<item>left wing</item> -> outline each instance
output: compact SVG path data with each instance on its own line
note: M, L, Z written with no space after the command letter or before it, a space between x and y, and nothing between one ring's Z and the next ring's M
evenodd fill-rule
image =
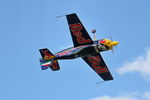
M72 38L74 44L74 48L75 47L83 45L89 45L94 44L92 39L91 38L82 24L80 20L76 14L74 13L75 14L66 15L68 23Z
M90 55L92 56L82 57L85 62L100 76L104 81L113 80L113 78L106 65L103 59L100 54L101 53L96 53L98 54Z

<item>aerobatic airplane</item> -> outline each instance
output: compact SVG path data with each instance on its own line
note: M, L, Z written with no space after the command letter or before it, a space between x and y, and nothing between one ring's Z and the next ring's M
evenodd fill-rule
M58 65L58 60L70 59L74 59L80 57L98 74L104 81L113 80L113 78L104 61L101 55L100 56L100 52L111 50L112 50L114 45L115 46L120 42L110 40L108 39L95 40L93 41L89 35L78 17L74 12L73 14L65 15L66 16L69 27L73 42L74 46L61 51L54 54L51 53L47 48L41 49L39 50L42 57L42 59L40 59L40 62L42 70L47 70L45 69L51 68L51 70L55 71L60 70L59 63ZM94 30L93 33L95 32Z

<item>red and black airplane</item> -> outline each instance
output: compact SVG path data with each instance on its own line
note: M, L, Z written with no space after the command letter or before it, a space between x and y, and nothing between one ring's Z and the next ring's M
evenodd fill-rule
M42 70L45 70L49 68L50 66L51 70L56 71L60 69L58 62L58 60L70 59L74 59L80 57L98 74L104 81L113 80L113 78L104 61L101 55L100 56L100 52L105 51L111 50L114 48L112 47L116 45L120 42L110 40L108 39L95 40L93 41L89 35L78 17L75 13L67 15L66 16L71 34L74 46L61 51L57 53L53 54L46 48L42 49L39 50L41 54L42 58L43 59L40 59L41 66Z

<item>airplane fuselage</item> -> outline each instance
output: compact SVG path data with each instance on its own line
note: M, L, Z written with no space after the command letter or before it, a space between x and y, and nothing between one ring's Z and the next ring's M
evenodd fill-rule
M66 49L54 54L55 58L55 59L59 60L64 59L75 59L75 58L88 56L99 53L100 52L105 51L107 50L98 50L98 46L97 48L99 42L103 40L98 40L94 41L94 44L92 45L86 45L75 47L71 47Z

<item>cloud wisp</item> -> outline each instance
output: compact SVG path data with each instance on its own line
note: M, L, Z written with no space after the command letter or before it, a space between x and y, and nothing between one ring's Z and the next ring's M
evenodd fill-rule
M121 96L116 97L106 96L101 96L103 97L98 97L90 100L139 100L133 97L129 97Z
M118 73L120 74L124 74L130 72L136 72L140 73L141 76L147 79L149 79L150 73L150 49L148 49L145 56L140 56L134 59L133 61L126 63L118 69L117 70Z
M123 95L114 97L110 96L105 96L97 97L89 100L150 100L150 92L146 92L142 94L141 94L137 92L135 93L137 94L130 93Z

